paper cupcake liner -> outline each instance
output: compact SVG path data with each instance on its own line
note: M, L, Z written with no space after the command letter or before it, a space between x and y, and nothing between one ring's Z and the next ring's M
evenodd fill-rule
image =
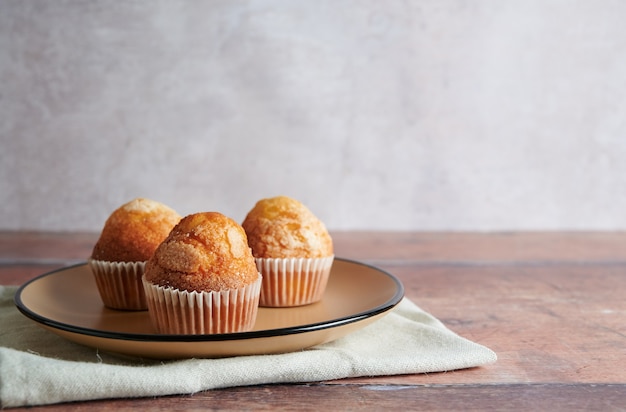
M259 305L266 307L289 307L307 305L321 300L325 291L333 262L334 256L320 258L255 258L257 268L263 277Z
M256 321L261 283L260 273L258 280L244 288L221 291L202 292L181 290L152 284L143 278L143 283L147 299L149 315L154 326L159 334L211 334L243 332L252 329Z
M146 262L113 262L89 259L88 263L91 268L93 274L98 288L99 293L104 305L111 309L126 310L147 310L147 305L141 278L144 272Z

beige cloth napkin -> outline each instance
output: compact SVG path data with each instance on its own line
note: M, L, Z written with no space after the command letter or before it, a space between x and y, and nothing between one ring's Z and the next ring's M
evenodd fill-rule
M105 353L73 343L45 330L21 314L14 306L13 297L17 287L0 285L0 406L4 408L106 398L139 397L192 393L217 388L272 383L323 381L351 377L418 373L444 371L480 366L495 362L496 354L488 348L456 335L435 318L422 310L406 298L385 317L338 340L309 349L286 354L236 357L219 359L193 359L165 362L132 358Z

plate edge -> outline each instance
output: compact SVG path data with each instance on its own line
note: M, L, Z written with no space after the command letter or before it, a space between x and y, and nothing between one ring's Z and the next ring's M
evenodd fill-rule
M86 261L50 271L37 276L20 286L15 293L13 301L16 307L23 315L35 322L54 329L102 338L146 342L195 342L240 340L281 336L304 333L333 328L361 321L370 317L376 316L393 309L404 298L404 286L398 278L385 270L370 264L346 258L336 257L336 260L366 267L382 273L392 280L396 287L394 295L385 302L372 309L328 322L321 322L286 328L223 334L186 335L115 333L80 327L48 319L30 310L24 303L21 296L25 289L31 284L42 278L52 275L58 272L76 268L82 266L87 266Z

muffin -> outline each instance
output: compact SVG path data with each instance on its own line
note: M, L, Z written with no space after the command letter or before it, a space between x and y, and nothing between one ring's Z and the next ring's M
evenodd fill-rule
M326 288L334 257L332 239L323 223L304 204L285 195L261 200L251 209L242 223L258 269L263 276L260 300L260 305L268 307L289 307L305 305L321 300Z
M105 306L113 309L130 310L146 310L147 306L141 279L146 263L158 246L166 237L181 217L176 211L159 202L143 198L136 198L115 210L108 218L94 247L88 262L96 281L100 296Z
M243 229L237 222L217 212L204 212L185 216L174 228L147 263L143 281L151 320L158 333L169 334L210 334L243 332L253 328L257 316L261 279Z

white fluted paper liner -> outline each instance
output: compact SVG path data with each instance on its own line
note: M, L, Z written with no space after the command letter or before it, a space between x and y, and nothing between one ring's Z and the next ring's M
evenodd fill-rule
M98 290L104 305L112 309L125 310L146 310L147 306L141 278L144 272L146 262L115 262L89 259L88 262L94 276Z
M261 283L261 274L254 283L239 289L202 292L181 290L173 288L156 285L143 279L148 306L149 316L158 333L167 334L210 334L243 332L252 329L256 321Z
M334 256L320 258L255 258L257 268L263 277L259 305L266 307L289 307L307 305L321 300L325 291L333 262Z

